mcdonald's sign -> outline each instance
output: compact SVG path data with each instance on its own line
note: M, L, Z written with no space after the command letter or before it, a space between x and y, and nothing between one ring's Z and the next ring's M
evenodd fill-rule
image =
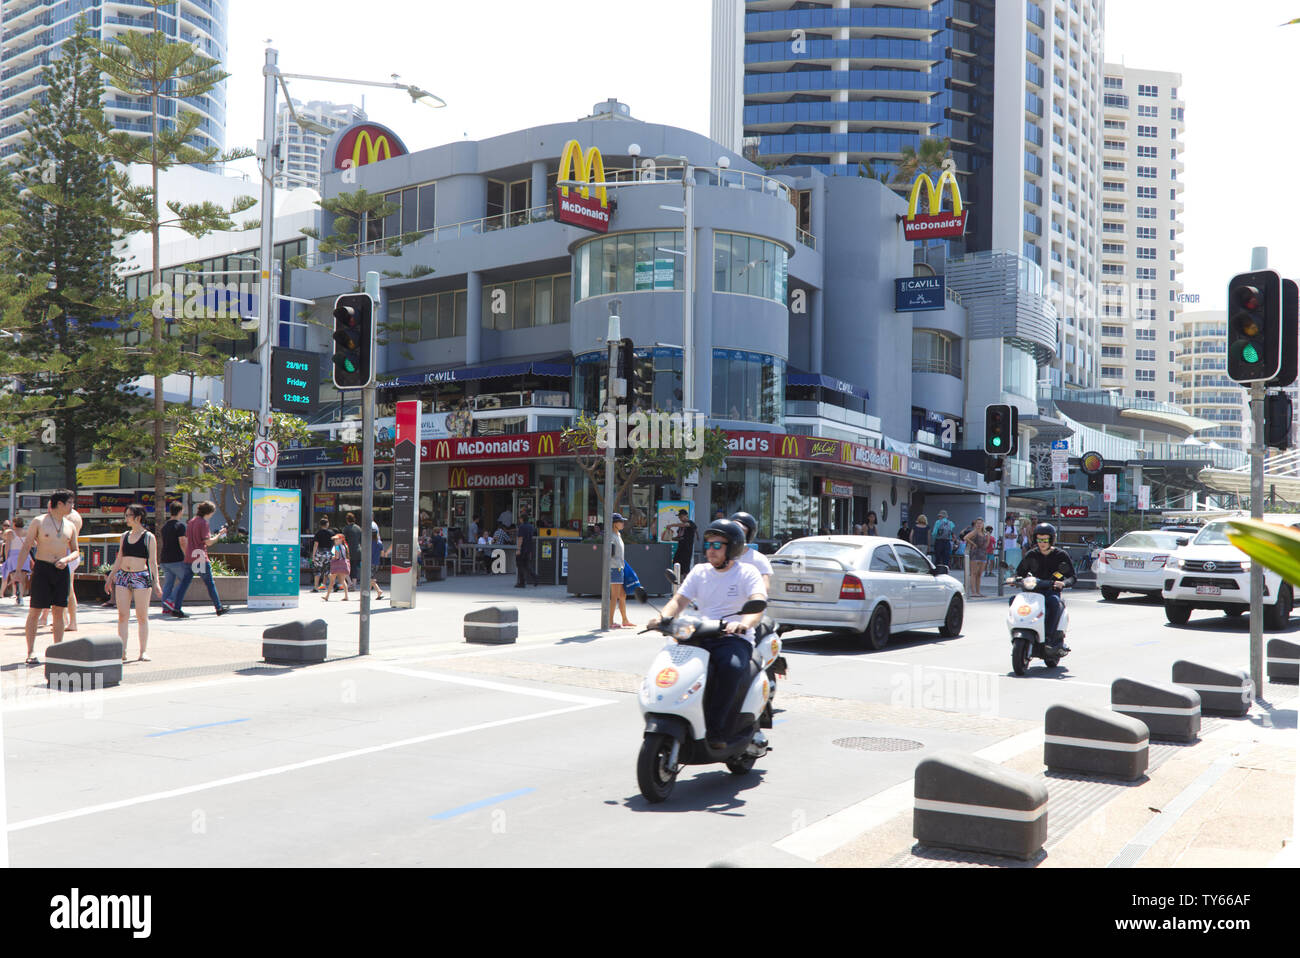
M964 231L966 216L956 178L951 169L945 169L935 184L926 173L920 173L912 186L907 214L904 220L904 238L910 240L920 240L961 236ZM922 186L926 189L929 214L918 214L917 210ZM951 187L951 211L942 211L942 197L945 186Z
M540 435L538 442L538 455L555 455L555 446L554 437L548 433L544 433Z
M513 465L509 466L452 467L448 472L448 488L454 490L470 490L516 488L523 488L531 485L531 468L527 465Z
M555 197L555 220L604 234L610 226L611 209L606 187L602 185L595 186L596 198L591 197L592 186L575 187L558 185ZM565 144L560 157L557 180L601 184L605 179L602 156L598 148L593 146L584 153L578 141L574 139Z
M437 460L445 460L450 458L450 449L449 442L445 439L436 441L434 448L434 454L433 458Z
M800 451L798 437L793 435L785 435L782 439L780 453L780 457L800 458Z
M334 154L334 170L353 169L365 165L407 154L408 150L397 135L382 125L371 123L361 123L348 128L339 134Z

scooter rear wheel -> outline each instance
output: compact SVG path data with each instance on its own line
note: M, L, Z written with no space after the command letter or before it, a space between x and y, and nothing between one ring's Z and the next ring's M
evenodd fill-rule
M1012 666L1015 675L1022 676L1026 673L1031 657L1031 646L1029 640L1020 637L1013 639L1012 650Z
M643 796L651 803L658 803L667 799L673 789L677 775L677 771L669 769L668 762L672 751L673 741L672 737L662 733L650 733L645 736L638 756L637 767L638 785Z

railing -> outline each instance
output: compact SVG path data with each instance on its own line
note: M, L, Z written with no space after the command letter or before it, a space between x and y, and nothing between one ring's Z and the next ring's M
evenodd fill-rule
M956 361L918 358L914 357L912 361L912 373L928 373L941 374L961 378L961 363Z
M571 408L571 398L569 392L534 390L506 393L498 393L473 398L471 407L475 412L493 410L537 407L556 408Z
M1039 402L1052 401L1076 402L1093 405L1102 405L1122 409L1135 409L1171 415L1189 416L1183 408L1175 404L1123 396L1113 390L1071 390L1059 387L1040 387L1038 395Z
M530 209L502 214L436 227L421 231L412 231L420 242L432 236L434 242L451 239L460 239L474 235L480 235L498 230L553 220L552 208L548 205ZM305 265L309 267L357 255L381 255L392 237L351 246L337 254L318 254L306 256Z
M866 430L872 428L869 421L870 417L866 413L854 411L832 404L806 400L785 400L785 417L818 418L851 426Z
M797 227L796 232L796 237L799 243L806 246L815 251L817 248L817 243L816 238L809 232Z

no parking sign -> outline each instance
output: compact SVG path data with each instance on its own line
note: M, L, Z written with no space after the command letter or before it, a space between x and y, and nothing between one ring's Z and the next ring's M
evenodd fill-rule
M278 443L272 440L258 440L254 447L254 465L259 468L269 468L274 466L278 460Z

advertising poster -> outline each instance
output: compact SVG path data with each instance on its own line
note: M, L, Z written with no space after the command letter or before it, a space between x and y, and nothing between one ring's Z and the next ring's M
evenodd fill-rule
M248 604L250 608L295 608L299 603L301 566L300 519L301 491L294 489L256 487L251 490L251 511L249 557Z
M1144 511L1150 509L1150 495L1151 489L1150 485L1143 484L1138 487L1138 509Z
M1106 503L1113 503L1117 501L1117 476L1112 473L1108 473L1103 476L1103 501Z
M688 510L689 518L694 522L694 502L689 500L656 500L656 539L661 542L675 542L677 530L668 528L669 525L679 521L678 511L682 509Z

